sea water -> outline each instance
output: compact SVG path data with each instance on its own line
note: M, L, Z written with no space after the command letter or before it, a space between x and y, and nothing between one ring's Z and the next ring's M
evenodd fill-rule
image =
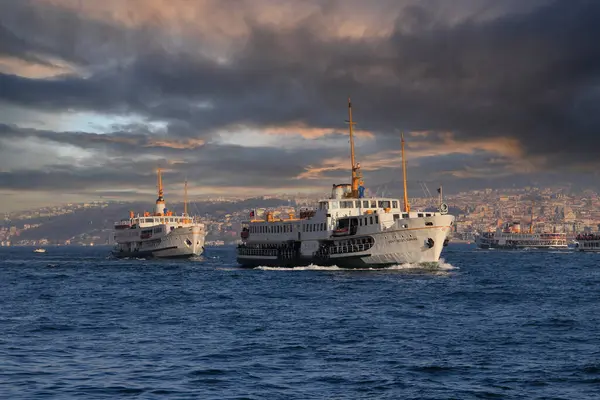
M600 399L600 254L568 252L484 251L465 245L449 245L439 266L400 265L385 269L346 270L335 267L313 266L295 269L260 268L243 270L236 264L234 247L208 248L202 257L190 260L111 259L108 248L49 247L47 253L33 253L33 248L0 248L0 398L15 399L73 398L100 399L126 398L221 399L457 399Z

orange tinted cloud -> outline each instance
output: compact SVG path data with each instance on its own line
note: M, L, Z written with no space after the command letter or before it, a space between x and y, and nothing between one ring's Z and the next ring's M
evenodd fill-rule
M64 74L76 72L76 68L73 66L61 60L46 58L40 56L39 58L44 60L45 63L38 63L17 58L4 55L6 56L0 56L0 73L15 75L27 78L39 79L42 78L49 78Z
M417 161L421 158L454 154L473 154L478 151L484 151L517 161L519 166L514 168L514 172L532 172L536 163L532 160L523 160L523 151L518 141L513 138L493 138L464 142L456 140L451 132L439 134L420 132L406 136L416 138L420 140L406 139L406 154L407 160ZM365 156L360 159L361 167L364 171L373 171L386 168L399 168L401 164L401 150L388 150ZM327 172L338 171L345 171L349 169L349 159L341 157L325 160L318 166L307 166L305 171L295 178L300 179L322 179ZM464 171L453 171L457 174L464 173Z
M69 9L87 17L131 27L151 26L165 28L174 32L187 30L215 37L239 38L248 34L252 23L264 25L275 25L283 29L292 28L312 17L321 18L321 24L315 33L326 36L345 37L368 37L388 35L392 32L397 15L398 3L393 7L396 11L392 12L385 7L373 7L366 3L356 2L349 4L345 1L324 3L317 1L296 1L290 2L266 0L128 0L81 1L77 0L42 0L48 4Z
M175 141L161 140L153 139L149 139L147 143L143 147L159 147L177 149L195 149L200 147L204 145L205 141L201 139L190 139Z
M313 139L330 135L338 134L339 135L348 135L348 131L342 131L339 129L326 128L310 127L305 124L298 124L294 125L261 128L261 133L272 135L298 135L308 139ZM354 130L354 134L358 137L371 139L375 137L371 132L364 130Z

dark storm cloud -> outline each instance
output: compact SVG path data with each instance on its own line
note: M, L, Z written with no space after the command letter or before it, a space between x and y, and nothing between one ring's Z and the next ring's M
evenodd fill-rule
M303 121L310 126L339 127L345 112L345 98L352 94L361 128L387 134L397 133L397 129L453 131L463 140L482 137L512 136L520 139L527 155L551 157L549 164L560 162L560 166L597 161L595 150L600 144L600 121L595 110L599 104L600 48L596 42L600 34L600 1L558 1L524 12L514 12L492 19L463 21L449 24L432 17L432 11L422 7L397 10L399 16L393 33L386 37L351 39L328 35L329 10L310 16L296 27L283 29L249 22L251 29L246 41L223 62L180 49L171 52L152 41L143 42L139 32L123 27L77 19L65 32L67 51L56 51L72 59L91 60L94 43L109 43L98 53L105 57L113 53L119 65L92 72L90 77L68 76L45 80L0 75L0 100L47 109L83 109L108 112L135 112L154 120L183 121L203 133L231 124L245 124L257 127ZM42 30L51 31L52 23L42 21ZM126 43L111 43L125 37L134 38ZM79 33L86 39L78 42ZM126 57L128 47L132 57Z

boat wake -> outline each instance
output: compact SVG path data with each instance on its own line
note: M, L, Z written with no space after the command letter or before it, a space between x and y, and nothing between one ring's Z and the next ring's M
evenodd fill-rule
M259 266L253 269L271 271L299 271L314 270L337 271L346 270L337 266L322 266L311 264L307 266L289 267L281 267L263 266Z
M384 267L347 268L343 268L336 266L323 266L312 264L307 266L289 267L259 266L253 269L271 271L313 271L311 270L322 271L376 271L399 270L444 271L459 269L442 259L438 262L424 263L408 263Z
M382 269L389 270L420 270L443 271L455 270L460 269L447 262L442 258L438 262L424 263L408 263L396 265L384 268Z

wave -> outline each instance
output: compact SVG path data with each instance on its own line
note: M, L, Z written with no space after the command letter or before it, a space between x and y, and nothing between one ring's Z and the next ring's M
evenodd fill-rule
M316 270L339 271L344 269L337 266L322 266L311 264L307 266L289 267L281 267L263 266L259 266L254 269L263 270L287 271L295 271Z
M344 268L335 265L331 266L323 266L312 264L307 266L289 267L258 266L254 269L262 270L277 271L301 271L312 270L335 271L345 271L354 270L358 271L373 270L385 271L386 270L419 270L446 271L460 269L452 265L441 258L439 262L423 263L407 263L383 267Z
M407 263L391 266L382 269L397 270L440 270L447 271L460 269L447 262L442 258L438 262L422 263Z

